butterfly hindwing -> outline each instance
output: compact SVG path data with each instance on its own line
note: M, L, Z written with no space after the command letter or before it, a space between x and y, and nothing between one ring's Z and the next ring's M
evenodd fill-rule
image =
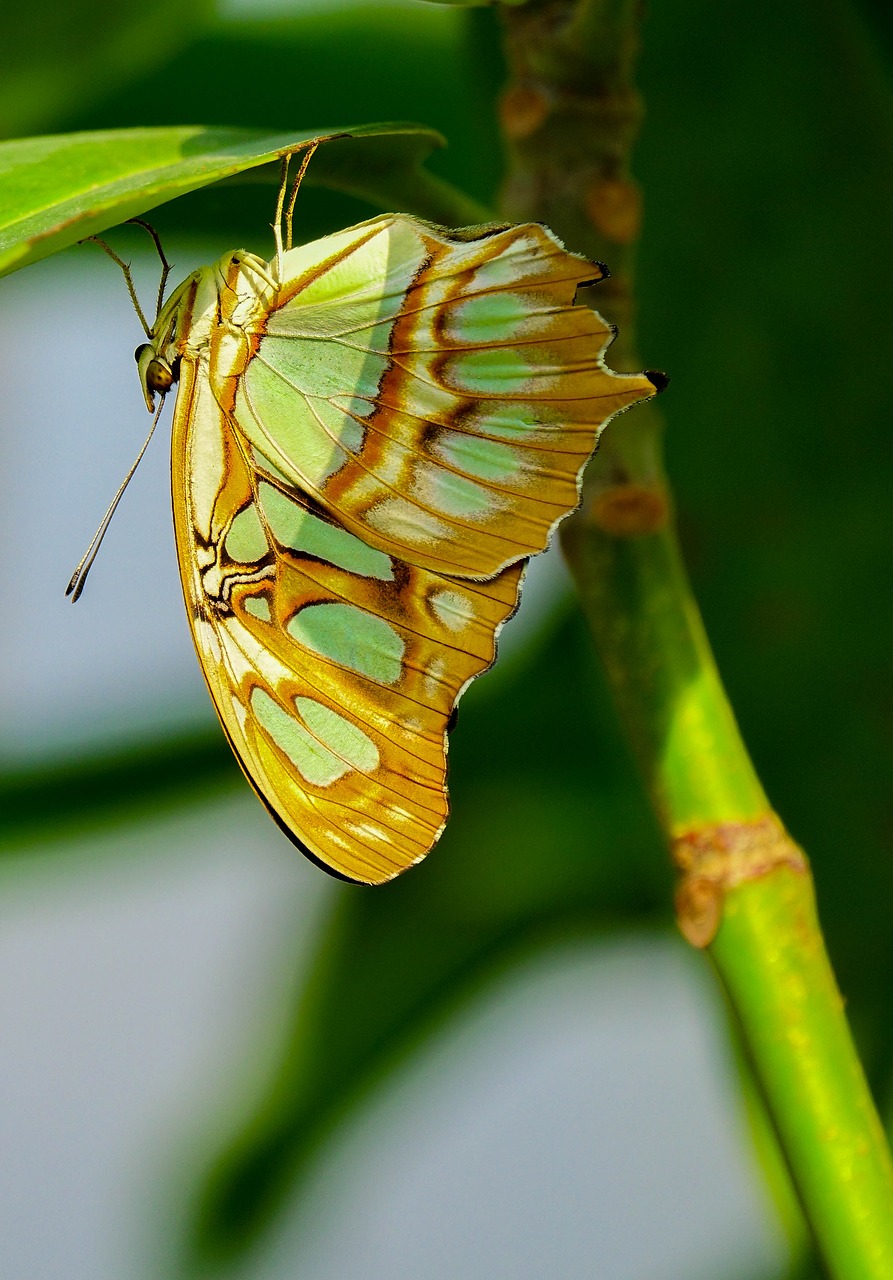
M204 357L182 369L174 429L174 504L180 565L196 647L220 719L249 780L286 830L319 862L353 880L379 883L422 858L440 834L447 816L445 731L455 702L467 682L493 662L496 630L516 607L522 565L514 565L488 582L468 582L412 565L355 538L306 495L257 466L213 396Z

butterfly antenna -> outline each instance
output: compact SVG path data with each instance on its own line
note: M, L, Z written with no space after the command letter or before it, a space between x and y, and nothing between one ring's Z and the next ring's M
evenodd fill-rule
M147 337L151 337L151 332L139 302L129 264L124 262L103 239L94 235L86 238L79 243L93 242L100 246L106 253L122 270L132 303Z
M147 449L160 417L164 404L163 395L155 413L148 435L128 473L117 491L91 542L72 575L65 592L65 596L71 596L72 602L77 601L82 593L88 574L95 560L107 530L122 497Z
M318 142L313 142L303 154L299 170L295 178L292 188L288 206L285 217L286 237L286 249L290 250L293 245L293 214L299 189L308 166L319 144Z
M156 307L156 320L160 313L163 305L165 288L172 269L171 265L167 260L157 231L147 222L139 218L132 218L127 221L142 228L149 234L153 241L161 263L161 275L158 289Z

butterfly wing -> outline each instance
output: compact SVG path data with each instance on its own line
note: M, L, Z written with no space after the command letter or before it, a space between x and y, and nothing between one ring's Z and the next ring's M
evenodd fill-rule
M196 647L218 713L247 777L282 826L313 858L346 879L384 882L424 856L446 823L446 730L459 693L494 659L496 632L516 606L525 557L544 548L555 523L577 504L580 474L609 415L655 391L647 377L611 373L601 359L611 332L596 313L574 303L577 287L601 274L539 226L448 232L410 218L389 215L284 254L282 279L252 255L232 254L188 283L158 320L159 344L167 332L181 367L173 439L173 499L181 575Z
M261 464L311 495L348 530L390 555L451 576L485 578L545 547L557 522L578 504L580 477L607 418L656 390L644 375L616 375L602 361L612 332L597 313L573 302L579 285L600 278L602 268L566 251L550 231L538 225L450 232L408 217L389 215L286 253L282 285L253 329L240 376L217 380L214 392Z
M471 582L415 565L362 541L282 477L260 471L213 393L208 350L182 358L173 432L173 504L180 571L194 640L215 707L246 776L279 823L312 858L344 878L371 883L384 882L425 856L446 822L446 727L464 685L493 662L498 627L515 610L523 566L518 563L485 582Z

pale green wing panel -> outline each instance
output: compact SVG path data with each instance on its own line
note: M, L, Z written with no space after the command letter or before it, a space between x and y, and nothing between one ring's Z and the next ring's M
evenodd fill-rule
M287 252L283 258L283 285L276 309L267 321L266 332L276 336L329 339L394 318L402 310L408 285L426 265L429 251L418 229L425 225L412 219L387 215ZM290 300L300 297L300 309L289 306Z
M387 348L393 319L404 302L406 286L426 261L426 248L410 223L387 216L287 252L283 259L284 284L278 305L261 322L254 356L237 385L232 410L236 423L257 451L292 481L320 497L327 480L361 452L364 430L358 418L376 397L388 367ZM364 330L363 342L335 341L354 328ZM300 308L288 303L291 298L300 298Z

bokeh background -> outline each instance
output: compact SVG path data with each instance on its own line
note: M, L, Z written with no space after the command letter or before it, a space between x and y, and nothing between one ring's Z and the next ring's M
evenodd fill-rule
M188 639L173 556L166 444L156 440L122 505L81 602L73 609L61 591L146 429L131 353L141 336L116 268L89 245L0 280L0 461L1 475L0 884L0 1252L14 1280L106 1280L180 1274L382 1280L596 1275L607 1280L782 1277L790 1254L753 1145L725 1014L707 966L674 935L667 864L557 553L540 558L497 667L467 693L450 755L454 817L434 856L395 885L373 893L335 884L297 856L254 800L221 740ZM891 558L893 25L886 6L824 1L811 6L676 1L647 12L639 78L648 112L634 166L647 200L638 289L643 363L668 370L667 455L688 562L734 708L772 801L812 859L829 947L880 1106L889 1115L893 1051ZM494 108L503 76L497 13L421 3L86 4L39 0L7 15L0 123L5 136L146 124L217 123L299 130L388 119L419 120L449 137L431 166L484 201L497 201L502 161ZM269 252L272 188L220 185L153 213L179 276L234 245ZM299 205L299 235L309 239L377 212L347 197L307 187ZM151 299L157 268L131 227L111 234Z

